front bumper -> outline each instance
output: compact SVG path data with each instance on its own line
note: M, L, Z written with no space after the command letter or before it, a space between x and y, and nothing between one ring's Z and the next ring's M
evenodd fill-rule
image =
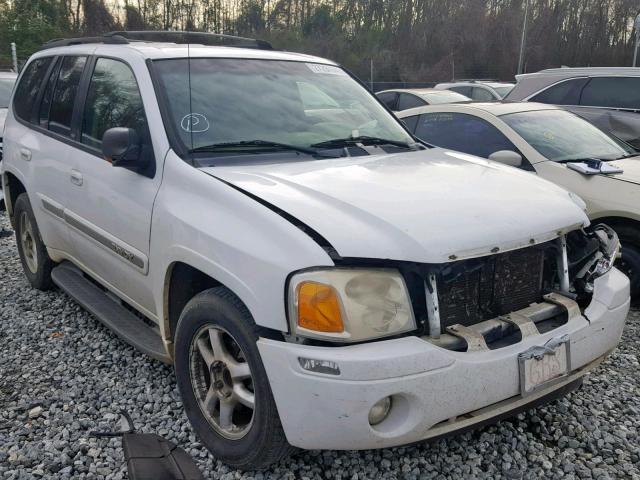
M549 332L529 337L515 344L495 350L476 352L456 352L438 347L416 336L344 347L317 347L293 344L261 338L258 345L288 441L295 446L307 449L331 449L346 450L380 448L406 444L451 433L501 418L576 387L587 371L597 365L618 344L629 308L629 282L626 276L613 268L609 273L596 280L592 302L582 315L574 316L565 324ZM520 394L518 354L532 347L566 334L570 337L570 363L572 370L564 379L523 398ZM336 362L340 368L340 376L308 372L301 367L298 357ZM373 427L368 423L368 412L377 401L391 394L393 398L393 408L385 420Z

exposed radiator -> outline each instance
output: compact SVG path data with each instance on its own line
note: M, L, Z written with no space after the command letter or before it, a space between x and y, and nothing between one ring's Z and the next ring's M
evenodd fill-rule
M448 326L455 324L469 325L520 309L541 300L544 263L544 250L538 246L535 246L477 259L472 259L452 263L436 277L442 331Z

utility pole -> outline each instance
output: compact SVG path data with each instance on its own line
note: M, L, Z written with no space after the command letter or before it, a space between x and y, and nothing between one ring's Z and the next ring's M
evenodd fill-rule
M16 46L15 42L11 42L11 50L13 66L15 73L18 73L18 66L17 59Z
M370 61L370 88L371 92L374 92L374 82L373 77L374 79L374 73L373 58L371 58Z
M638 48L640 45L640 14L638 14L635 20L635 39L634 50L633 67L637 67L637 58Z
M529 0L524 0L524 16L523 23L521 40L519 56L518 67L517 73L519 74L523 73L524 57L524 52L526 41L527 27Z

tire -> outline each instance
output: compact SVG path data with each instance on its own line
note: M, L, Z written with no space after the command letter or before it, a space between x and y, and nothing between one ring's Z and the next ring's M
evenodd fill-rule
M175 338L175 369L177 381L187 416L198 437L214 456L231 466L245 470L256 470L263 469L293 452L293 448L287 442L279 417L265 370L257 347L258 329L244 304L232 293L224 287L217 287L205 291L195 296L185 307L178 322ZM233 412L223 420L222 412L228 412L231 407ZM253 411L247 406L253 393ZM240 374L247 375L247 365L250 378L240 378Z
M640 230L630 226L622 225L613 227L620 239L622 247L622 256L615 265L618 268L629 277L631 283L630 287L631 293L631 297L637 301L640 297Z
M37 289L45 291L50 289L53 285L51 277L51 271L55 265L49 256L42 240L27 193L21 193L15 203L14 212L16 241L20 258L25 275L32 286Z

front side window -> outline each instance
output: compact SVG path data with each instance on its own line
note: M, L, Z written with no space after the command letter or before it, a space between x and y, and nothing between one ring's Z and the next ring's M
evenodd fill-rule
M408 143L414 142L398 121L363 87L339 67L309 63L268 60L207 58L156 60L152 66L159 80L160 96L166 103L165 122L170 124L184 150L200 154L210 152L215 147L243 142L272 142L308 149L332 140L367 136Z
M129 67L123 62L106 58L98 58L90 82L84 109L81 136L81 142L93 148L100 149L102 144L102 138L106 130L115 127L122 127L134 129L145 145L149 144L149 132L139 88L133 73Z
M563 105L578 105L582 88L588 80L588 78L578 78L560 82L552 86L531 98L530 101L548 104Z
M21 119L28 122L31 121L31 116L36 97L52 60L51 57L34 59L26 68L16 89L13 103L16 116Z
M640 109L640 77L593 77L583 89L580 104L587 106L594 106L616 108Z
M559 162L595 158L606 160L616 159L632 154L634 150L629 146L607 134L580 117L564 110L542 110L514 113L499 117L512 128L526 141L542 155L550 160Z
M422 114L416 128L415 135L426 142L441 147L485 158L498 151L505 150L517 151L516 147L495 127L483 119L467 114L443 112Z
M68 56L63 59L57 76L49 110L49 116L48 120L49 130L66 136L70 136L71 130L71 124L76 96L82 74L86 61L86 57L77 56Z

